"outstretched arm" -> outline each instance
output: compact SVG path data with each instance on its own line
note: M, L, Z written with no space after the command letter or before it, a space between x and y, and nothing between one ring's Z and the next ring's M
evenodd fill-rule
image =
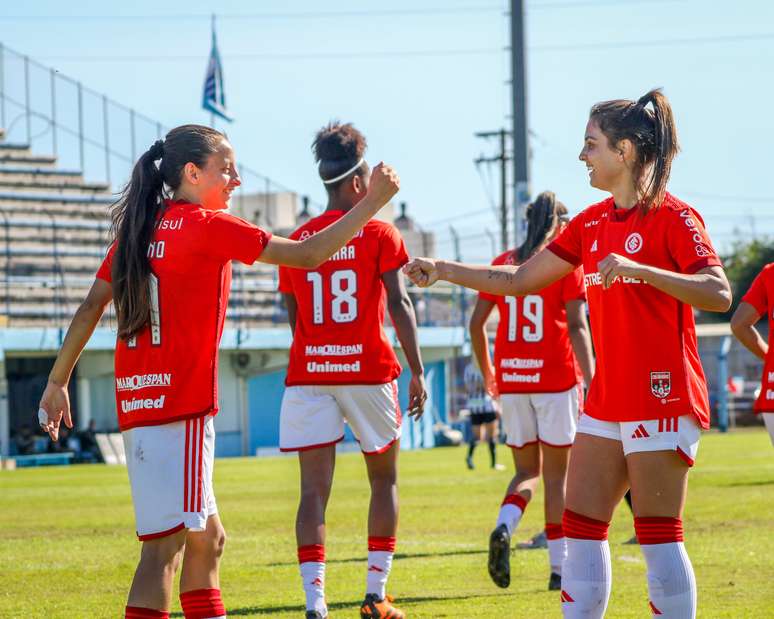
M48 382L38 408L46 414L39 413L39 420L43 429L48 432L52 440L57 441L60 423L63 419L68 428L73 426L67 389L73 370L83 349L91 336L112 297L112 284L96 278L86 298L75 313L48 379Z
M302 241L297 241L276 236L272 237L258 259L266 263L309 269L316 268L324 262L351 239L399 190L399 179L397 173L388 165L380 163L372 170L368 191L365 197L345 215L323 230Z
M760 314L754 306L748 303L743 301L738 306L731 320L731 329L737 339L749 350L760 359L765 360L767 354L769 349L768 344L762 337L755 326L760 318Z
M421 287L429 286L439 279L491 294L510 296L521 296L539 291L572 271L575 267L549 250L540 251L520 266L479 266L449 261L424 258L416 258L404 267L404 271L415 284Z

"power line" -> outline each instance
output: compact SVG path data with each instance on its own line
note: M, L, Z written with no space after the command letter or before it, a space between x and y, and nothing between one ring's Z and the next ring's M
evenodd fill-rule
M600 43L541 45L530 47L530 51L542 52L547 51L576 51L617 49L639 47L658 47L666 45L687 45L764 40L774 39L774 33L749 33L747 34L725 35L715 35L703 37L685 38L671 38Z

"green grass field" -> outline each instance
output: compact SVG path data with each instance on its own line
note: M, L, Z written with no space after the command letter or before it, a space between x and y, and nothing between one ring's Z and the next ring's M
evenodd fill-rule
M140 547L134 536L128 484L124 468L93 465L0 472L0 618L123 618L123 605ZM462 447L403 453L401 457L401 519L397 555L388 589L410 617L560 618L559 594L546 591L547 559L546 551L517 551L513 556L511 589L501 591L490 582L486 568L486 544L510 472L493 472L486 465L486 449L477 451L479 468L470 472L464 467ZM699 585L699 616L707 619L774 617L774 451L764 430L704 435L691 483L685 519L686 538ZM216 491L221 515L229 535L222 571L224 598L231 617L303 617L303 598L296 564L293 522L297 497L297 471L295 458L218 460L216 467ZM327 592L332 617L355 617L364 592L367 486L360 455L340 455L329 513ZM644 563L638 547L621 545L633 532L628 508L621 506L610 529L614 582L608 617L649 617ZM516 537L525 539L543 526L540 494L527 511ZM173 612L181 617L175 593ZM510 457L501 447L501 460Z

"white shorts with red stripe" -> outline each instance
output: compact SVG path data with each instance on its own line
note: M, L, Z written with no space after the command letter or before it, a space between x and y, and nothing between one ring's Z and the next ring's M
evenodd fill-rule
M579 419L578 432L622 442L624 456L633 453L657 451L675 451L689 466L693 466L698 449L701 430L693 416L689 415L673 418L626 422L612 422L595 419L584 413Z
M139 539L144 541L169 535L183 529L205 530L208 517L218 512L212 485L215 431L212 415L163 425L136 427L122 433L123 437L136 521L136 529Z
M397 381L380 385L322 385L318 386L304 385L286 387L282 401L280 419L280 449L285 452L307 450L332 445L344 439L344 424L348 422L364 454L378 454L387 451L401 436L402 416L398 399Z
M575 437L579 406L579 393L576 385L569 390L555 393L520 394L514 393L500 395L502 422L506 435L506 444L517 449L540 442L553 447L570 447Z

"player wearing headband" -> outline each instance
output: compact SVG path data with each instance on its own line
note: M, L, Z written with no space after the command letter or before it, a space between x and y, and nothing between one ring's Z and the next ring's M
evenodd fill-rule
M118 422L124 441L138 537L143 543L125 611L126 619L168 618L174 574L181 566L180 599L185 619L220 618L226 615L220 592L219 566L226 536L219 517L212 482L215 436L213 418L218 413L217 380L218 348L228 304L232 259L249 265L257 261L311 268L323 262L349 240L397 191L398 179L388 167L380 165L372 172L368 195L344 217L316 236L300 241L278 238L226 212L233 190L240 185L233 149L223 134L204 126L186 125L173 129L140 157L113 211L114 240L87 296L75 314L53 368L40 404L40 422L55 441L62 421L72 428L67 386L81 352L111 300L116 307L118 333L115 352L115 381Z
M421 416L426 394L414 312L399 269L409 260L401 236L393 225L372 219L323 265L311 270L280 268L279 290L284 294L293 338L280 423L280 449L298 452L301 478L301 494L296 523L299 565L306 598L307 618L326 617L325 582L325 512L333 477L336 443L344 438L345 422L351 428L365 456L371 491L368 519L368 553L366 595L359 614L364 618L402 618L404 614L392 606L385 589L393 558L398 517L397 470L402 415L395 381L402 370L383 328L386 304L412 374L409 389L409 415ZM292 233L292 239L312 238L345 215L368 191L372 172L363 157L367 141L352 124L331 123L317 134L312 146L328 196L327 210Z
M406 271L418 284L427 285L440 278L489 293L513 295L533 294L583 265L597 365L578 428L570 462L563 527L567 542L567 557L562 566L562 609L566 619L604 617L611 589L611 565L607 534L612 512L630 485L636 533L647 564L650 612L655 616L685 619L695 618L697 601L694 573L683 542L682 514L687 493L688 473L696 455L701 429L709 426L708 392L698 353L693 309L723 312L731 305L730 286L698 212L666 191L672 161L679 147L671 106L660 90L652 90L636 101L612 100L592 106L580 158L588 167L591 186L611 193L611 197L582 211L546 249L519 266L478 267L416 258Z

